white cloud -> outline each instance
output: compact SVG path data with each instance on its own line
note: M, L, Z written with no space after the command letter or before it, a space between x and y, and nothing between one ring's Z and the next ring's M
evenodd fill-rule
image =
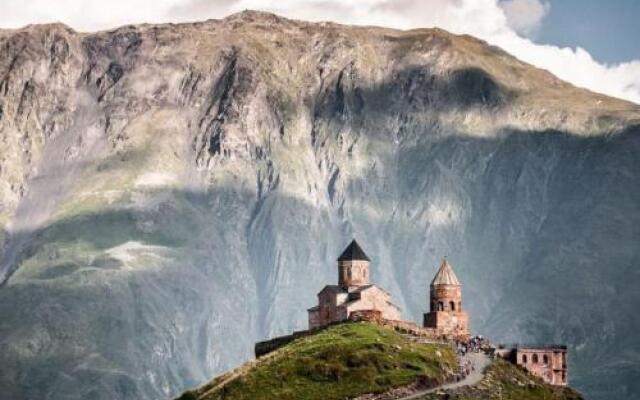
M547 1L533 0L504 0L499 3L507 18L507 24L517 32L526 36L532 36L538 31L544 18L550 12L550 5Z
M108 2L101 0L0 0L0 27L18 27L29 23L59 21L64 22L79 30L92 30L109 28L128 23L145 22L173 22L223 17L227 14L245 9L256 9L274 12L288 17L310 20L328 20L351 24L379 25L404 29L437 26L455 33L467 33L483 39L504 49L522 60L550 71L559 77L581 87L640 103L640 59L614 65L606 65L595 61L587 51L581 48L561 48L556 46L538 44L520 35L533 32L550 9L545 0L507 0L501 3L497 0L349 0L202 0L154 0L152 4L147 0L112 0Z

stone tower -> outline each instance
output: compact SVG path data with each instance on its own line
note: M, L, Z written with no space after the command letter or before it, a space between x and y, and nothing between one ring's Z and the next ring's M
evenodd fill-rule
M462 337L468 335L468 314L462 310L462 300L461 285L452 268L445 257L430 285L430 312L424 315L424 327L436 329L439 334L451 336Z
M339 286L346 288L357 286L369 285L369 268L370 260L359 245L355 239L353 239L349 246L343 252L338 259L339 280L338 281Z

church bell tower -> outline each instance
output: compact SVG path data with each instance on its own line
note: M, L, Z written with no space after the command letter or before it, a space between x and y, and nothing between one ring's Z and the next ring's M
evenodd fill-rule
M468 336L468 316L462 307L462 290L461 285L451 266L445 257L430 285L429 313L424 314L424 327L436 329L441 335L460 337Z

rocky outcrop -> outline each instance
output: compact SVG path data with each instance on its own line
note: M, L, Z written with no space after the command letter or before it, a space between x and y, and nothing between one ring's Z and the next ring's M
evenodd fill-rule
M481 41L435 29L406 31L308 23L248 11L222 20L189 24L128 26L109 32L77 33L61 25L45 25L0 32L0 238L4 242L0 266L0 398L165 399L251 357L254 342L307 326L305 312L321 286L334 278L334 258L354 233L373 256L374 277L402 306L405 318L417 320L426 309L428 283L442 255L449 254L463 283L472 329L503 341L556 341L570 344L573 383L591 398L638 396L637 344L630 335L640 320L634 317L638 233L639 106L573 87Z

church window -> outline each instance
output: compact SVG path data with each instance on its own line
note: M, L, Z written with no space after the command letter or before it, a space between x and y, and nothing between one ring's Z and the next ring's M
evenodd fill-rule
M543 364L548 364L548 357L545 353L545 355L543 355Z
M536 354L535 353L532 357L532 362L535 364L539 363L538 362L538 355Z

